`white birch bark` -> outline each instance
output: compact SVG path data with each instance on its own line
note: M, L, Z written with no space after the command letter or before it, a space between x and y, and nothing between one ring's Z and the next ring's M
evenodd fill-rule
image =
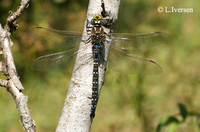
M78 53L70 84L68 90L68 91L62 111L58 124L56 131L57 132L89 132L91 127L92 122L93 118L90 118L91 108L92 86L93 67L93 63L83 63L86 61L82 56L89 54L93 55L92 54L92 46L88 47L84 46L88 48ZM120 0L106 0L104 1L105 5L105 10L110 14L110 18L112 18L114 22L116 21L118 17L118 13L120 2ZM86 21L88 18L89 22L95 15L101 15L102 8L101 5L101 1L99 0L90 0L88 8L87 16ZM104 79L105 72L105 68L99 68L99 94L100 94L101 89ZM85 21L85 27L83 32L86 32L86 25L87 23ZM104 28L105 32L109 32L109 29ZM80 45L80 46L84 44L83 41ZM81 39L85 40L85 37ZM108 57L108 53L106 53L107 55Z
M15 12L9 14L8 18L7 19L6 24L3 29L0 23L0 41L1 47L0 54L2 54L2 61L0 61L0 71L2 71L2 74L6 76L7 78L6 80L2 79L0 79L0 86L5 87L8 92L12 95L14 101L19 112L20 122L23 127L23 131L26 132L35 132L36 130L35 123L31 116L28 106L27 101L28 103L28 96L25 96L22 91L24 88L19 78L14 61L13 55L12 53L11 46L14 44L11 39L12 33L14 31L19 27L17 23L18 19L26 8L30 1L31 0L21 0L21 2Z

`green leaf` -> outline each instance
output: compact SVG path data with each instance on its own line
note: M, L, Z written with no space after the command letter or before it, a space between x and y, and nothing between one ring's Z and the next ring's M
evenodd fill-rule
M180 112L181 117L182 115L183 121L184 122L188 114L186 107L182 104L180 103L178 103L178 105Z
M179 123L180 123L178 119L175 117L171 116L169 117L163 118L158 126L156 130L158 132L160 132L162 128L167 126L168 125L172 124L172 126L170 130L170 132L173 132L176 128Z

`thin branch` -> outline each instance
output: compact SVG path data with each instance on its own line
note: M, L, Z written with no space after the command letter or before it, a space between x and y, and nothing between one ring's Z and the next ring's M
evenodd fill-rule
M0 86L5 87L8 85L8 81L6 80L0 79Z
M8 18L4 30L0 24L0 38L1 46L3 57L2 61L0 64L0 69L2 70L2 74L4 74L7 78L7 80L4 80L0 79L0 85L7 88L7 91L10 92L13 97L14 101L15 99L16 106L20 114L20 121L22 125L25 132L29 131L30 132L35 132L36 130L34 121L31 118L27 103L28 101L28 97L23 94L21 90L24 89L22 84L19 79L14 62L13 56L10 48L13 44L13 42L11 40L11 36L12 32L16 30L18 26L17 24L17 20L20 16L23 11L27 6L30 1L31 0L22 0L22 1L16 12L12 13Z
M29 3L31 0L22 0L19 7L18 7L17 11L13 13L10 11L10 15L7 19L6 28L10 29L10 33L11 33L16 30L17 26L18 28L17 21L17 20L21 15L24 10L24 9L28 7Z
M93 63L90 63L86 64L83 62L87 62L87 58L85 58L81 57L87 54L92 54L92 47L91 45L90 49L85 49L84 51L78 52L77 57L72 76L70 84L63 108L62 111L56 131L58 132L63 131L71 132L75 131L84 132L89 132L90 130L93 118L90 118L91 108L92 86L92 76ZM105 6L105 10L109 15L109 16L113 21L114 22L117 20L118 16L118 11L120 3L120 0L105 0L104 2ZM84 32L86 32L86 28L87 20L91 20L95 15L101 15L102 10L101 1L91 0L90 0L85 25ZM100 95L101 88L103 84L104 80L105 71L105 67L103 68L99 68L99 92L98 94ZM107 60L109 50L107 49L105 54L105 58L103 59ZM110 29L106 28L104 28L105 33L109 33ZM81 42L80 47L80 49L83 44L85 43ZM81 39L85 40L85 37ZM83 65L84 64L84 66L80 66Z

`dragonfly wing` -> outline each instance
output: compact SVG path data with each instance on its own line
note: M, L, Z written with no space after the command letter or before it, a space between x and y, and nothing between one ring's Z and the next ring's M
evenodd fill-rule
M27 34L33 38L40 41L44 44L45 44L45 48L54 48L58 46L60 49L60 47L65 48L72 48L78 46L80 43L82 34L81 33L65 31L61 31L53 29L46 28L42 27L32 27L27 30ZM87 39L87 34L86 34L84 39Z
M56 53L43 56L42 56L38 58L32 63L31 68L35 70L42 71L67 71L72 70L68 67L75 63L75 58L77 53L80 52L85 52L85 50L87 50L89 45L85 45L83 46L74 48L67 51L61 52ZM82 63L82 65L81 66L88 63L93 61L93 58L92 53L87 53L80 57L78 61L81 61ZM80 68L79 66L78 68Z
M162 69L158 64L151 60L143 58L143 57L136 56L134 55L128 54L122 50L114 49L116 48L111 48L111 51L109 55L108 68L124 73L131 74L158 74L162 72Z
M161 32L149 32L149 33L133 34L124 34L112 33L110 38L112 38L109 40L112 40L112 44L111 45L117 48L119 48L123 50L139 50L148 48L162 43L168 40L170 37L167 33Z
M74 48L76 49L72 49L67 51L51 54L43 56L42 56L38 58L32 63L31 68L35 70L42 71L59 71L57 70L67 71L69 67L73 62L73 60L74 60L72 56L76 54L78 49L79 48Z

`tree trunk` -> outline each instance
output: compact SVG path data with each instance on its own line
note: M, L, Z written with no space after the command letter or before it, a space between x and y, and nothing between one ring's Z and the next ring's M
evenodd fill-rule
M87 49L78 53L71 80L68 90L68 91L62 111L58 124L56 131L59 132L76 132L74 131L81 132L89 132L90 130L93 118L90 117L91 109L92 86L93 67L93 63L83 63L86 61L83 56L87 54L91 54L92 56L92 44L89 48L89 50ZM90 0L88 9L87 16L85 23L85 27L83 32L86 33L86 28L87 20L91 20L95 15L101 15L102 9L101 4L102 4L100 0L99 1L95 0ZM120 0L105 0L105 11L108 12L109 16L113 21L114 22L117 20L118 16L118 11L120 3ZM105 71L105 67L103 68L99 68L99 92L98 94L100 95L101 88L103 84L104 80ZM106 50L105 60L107 60L109 50ZM107 34L110 30L106 28L104 28L104 29ZM80 42L80 46L85 44L86 43ZM85 40L85 37L81 39Z

